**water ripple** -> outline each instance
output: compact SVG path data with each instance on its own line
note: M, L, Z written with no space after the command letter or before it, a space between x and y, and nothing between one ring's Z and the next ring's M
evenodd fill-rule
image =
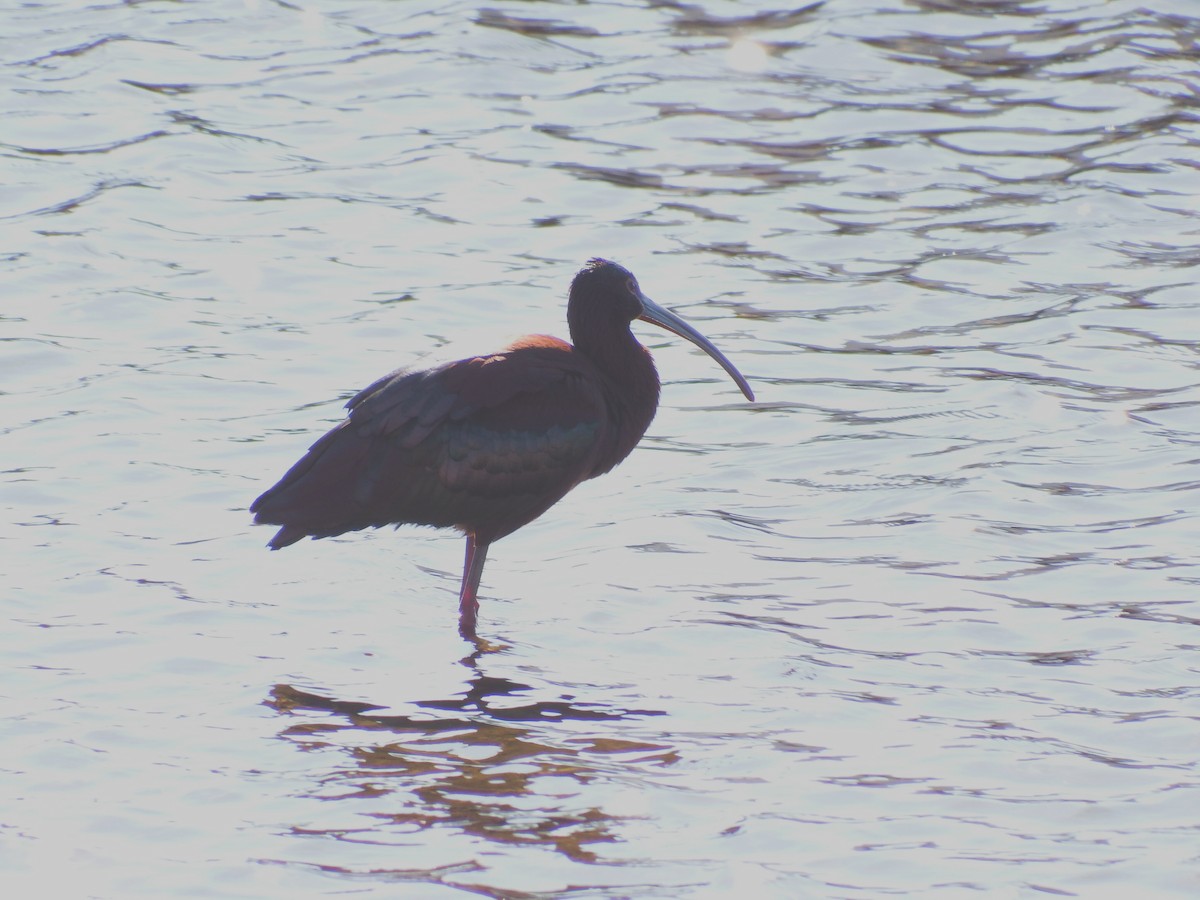
M296 4L216 0L204 4L25 5L7 15L1 64L4 308L0 314L4 628L6 821L15 842L4 885L13 896L230 894L270 898L352 890L367 894L665 898L1093 893L1195 894L1198 418L1196 49L1200 20L1184 3L873 0L757 6L715 2ZM466 657L452 626L462 548L456 539L416 529L342 537L267 554L244 508L294 454L340 418L343 399L387 370L488 351L527 331L564 334L565 286L582 261L599 253L629 264L649 294L697 323L752 378L761 401L749 406L682 342L644 330L663 380L659 414L637 452L492 550L482 594L488 644Z

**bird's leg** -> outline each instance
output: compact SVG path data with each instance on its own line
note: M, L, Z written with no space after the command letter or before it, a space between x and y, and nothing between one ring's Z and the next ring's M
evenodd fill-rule
M473 534L469 532L466 536L466 551L460 595L460 620L459 631L462 637L469 640L475 640L478 608L477 594L489 544L480 540Z

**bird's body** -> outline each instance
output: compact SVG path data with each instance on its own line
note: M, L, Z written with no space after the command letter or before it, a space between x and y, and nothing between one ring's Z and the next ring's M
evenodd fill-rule
M629 272L605 260L592 260L573 281L567 317L574 345L542 335L523 338L499 353L457 361L427 371L397 371L375 382L348 401L349 416L311 446L309 452L251 506L256 522L282 526L268 545L277 550L309 536L319 539L369 527L403 523L456 528L467 536L467 553L460 599L460 632L474 637L478 584L488 546L540 516L577 484L611 470L633 450L655 415L661 385L649 353L634 338L628 327L633 318L646 318L696 342L723 364L751 400L749 386L718 351L682 321L646 300Z
M252 507L261 521L286 520L270 545L275 550L309 536L320 538L399 522L440 527L457 527L490 544L533 520L580 482L608 471L627 455L648 426L657 402L658 382L632 405L611 388L589 359L564 342L542 336L524 340L497 354L458 361L428 371L391 373L351 398L348 418L319 440L285 477Z

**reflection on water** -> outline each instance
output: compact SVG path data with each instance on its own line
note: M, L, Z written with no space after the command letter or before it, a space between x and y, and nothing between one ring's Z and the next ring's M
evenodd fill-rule
M25 5L6 16L0 85L0 256L8 276L0 321L0 481L4 656L5 885L14 896L303 896L343 891L392 898L454 892L499 897L877 897L892 894L1195 894L1198 420L1195 53L1200 21L1190 2L843 0L767 10L734 3L286 4L216 0L205 4ZM665 382L660 415L631 459L493 549L482 593L492 646L465 659L453 626L460 543L415 530L355 535L268 555L244 507L355 389L388 369L485 351L525 332L564 333L562 284L588 256L627 262L654 298L680 310L746 369L762 401L748 409L695 353L645 331Z
M347 767L325 771L312 797L329 800L372 798L381 809L365 814L372 822L360 829L306 832L345 840L388 841L387 822L402 835L440 826L502 844L543 844L577 862L595 862L591 844L616 840L609 827L614 818L595 806L576 807L571 782L580 786L604 775L608 757L636 759L639 764L669 764L672 754L670 747L575 733L551 743L530 728L529 723L611 721L665 713L645 710L607 710L566 701L518 702L531 686L482 674L477 668L462 699L415 701L410 705L427 712L418 716L380 714L373 705L324 697L286 685L276 685L268 705L293 718L316 712L334 713L337 717L289 725L281 735L304 749L341 745L349 758Z

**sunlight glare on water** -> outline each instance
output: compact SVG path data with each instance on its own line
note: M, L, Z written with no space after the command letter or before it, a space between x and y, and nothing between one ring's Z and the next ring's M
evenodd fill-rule
M750 73L761 73L766 69L769 63L769 55L765 47L760 43L750 38L742 37L732 41L727 52L727 60L729 67L739 72Z
M213 3L24 6L8 14L3 46L0 232L8 288L0 315L0 491L6 657L2 882L11 896L731 897L1195 896L1197 889L1198 390L1195 60L1200 21L1189 3L847 0L773 9L734 4ZM491 549L481 592L480 649L455 633L462 539L412 527L349 534L268 553L246 507L343 414L344 401L386 371L494 351L527 331L566 336L564 300L573 272L597 254L628 265L649 295L699 328L752 380L751 405L713 361L674 335L635 323L664 380L659 414L633 455Z

